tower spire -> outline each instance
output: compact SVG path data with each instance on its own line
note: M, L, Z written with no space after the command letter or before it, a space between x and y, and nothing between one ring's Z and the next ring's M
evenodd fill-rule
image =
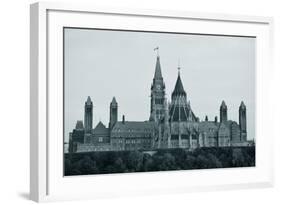
M153 50L156 51L157 49L157 56L155 70L153 81L151 88L151 104L150 115L151 115L150 119L158 120L162 118L164 115L164 106L165 90L165 86L164 81L162 75L160 62L159 51L159 47L157 47Z
M109 124L109 128L112 129L114 125L115 125L118 120L118 104L115 97L114 96L110 104L110 117Z
M220 122L226 122L227 120L227 107L225 101L223 100L220 107Z
M186 93L183 87L182 81L181 80L180 73L179 71L178 76L174 90L172 94L172 98L177 95L187 96L186 95Z
M240 140L242 141L246 141L247 139L247 122L246 111L246 107L243 101L242 101L239 107L239 118L240 134Z
M153 51L157 50L157 57L155 69L154 79L158 80L162 80L162 75L160 61L159 51L159 47L157 47L153 49L155 50Z
M85 101L84 112L84 121L85 129L88 134L89 131L90 133L92 129L93 117L93 102L91 100L90 96L88 96L86 102Z

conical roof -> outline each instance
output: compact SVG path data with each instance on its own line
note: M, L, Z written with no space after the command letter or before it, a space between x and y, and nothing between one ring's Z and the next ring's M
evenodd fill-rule
M88 96L86 103L86 104L91 105L92 103L90 96Z
M239 108L241 109L243 109L241 108L246 109L246 107L243 101L242 100Z
M112 105L117 105L117 102L115 97L114 96L111 102Z
M182 80L181 82L180 73L178 76L174 90L172 94L172 97L180 95L182 95L186 96L186 93L183 87Z
M155 70L154 79L162 79L161 67L160 62L160 58L158 55L157 58Z
M225 101L223 100L220 107L223 108L227 108Z

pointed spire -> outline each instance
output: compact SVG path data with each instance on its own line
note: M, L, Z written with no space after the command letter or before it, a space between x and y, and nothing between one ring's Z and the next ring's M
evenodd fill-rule
M187 96L186 95L186 93L183 87L182 81L181 80L180 73L179 71L178 76L174 90L172 94L172 97L179 95Z
M223 100L221 104L221 108L227 108L225 101Z
M239 108L242 109L246 109L246 107L243 101L242 100Z
M114 96L111 102L111 105L117 105L117 102L115 97Z
M162 79L162 75L160 62L160 58L158 55L157 58L155 70L154 79Z
M220 122L226 122L227 120L227 107L225 101L223 100L220 107Z
M87 105L91 105L92 103L90 96L88 96L87 99L86 103Z

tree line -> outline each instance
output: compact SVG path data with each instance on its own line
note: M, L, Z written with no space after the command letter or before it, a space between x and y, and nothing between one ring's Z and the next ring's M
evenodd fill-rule
M242 167L248 167L255 166L255 147L213 147L211 148L201 148L191 151L183 149L167 149L157 150L155 154L152 155L141 151L121 151L99 152L75 153L66 153L64 160L64 171L66 176L75 175L101 174L116 173L140 172L153 171L182 170L219 168Z

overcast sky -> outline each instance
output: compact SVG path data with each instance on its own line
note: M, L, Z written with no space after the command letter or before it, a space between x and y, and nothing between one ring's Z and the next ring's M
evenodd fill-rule
M84 120L84 103L88 95L92 99L94 107L93 112L93 124L94 128L100 120L108 127L109 115L109 105L114 95L119 105L118 117L120 121L124 113L126 120L139 121L149 120L150 110L150 89L155 69L156 58L155 47L159 46L159 50L162 73L166 87L166 92L169 102L176 82L178 72L177 67L180 60L181 76L187 97L196 116L203 120L208 114L209 120L213 120L215 116L219 116L219 106L224 99L228 107L228 119L238 121L238 110L242 99L247 107L247 123L248 139L254 138L255 132L255 38L199 35L120 31L111 31L87 29L65 29L65 77L65 136L68 141L68 134L75 126L77 120Z

